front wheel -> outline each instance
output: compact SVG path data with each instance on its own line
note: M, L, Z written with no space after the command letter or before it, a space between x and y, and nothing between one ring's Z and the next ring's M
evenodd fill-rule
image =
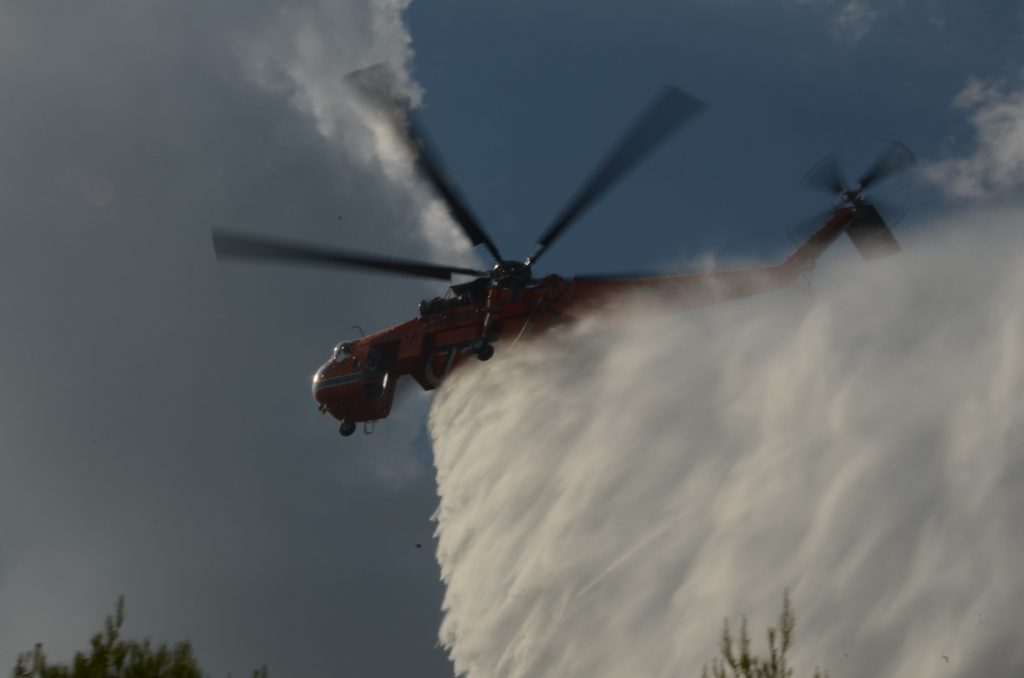
M356 428L356 423L352 421L348 420L343 420L340 424L339 431L342 436L346 437L351 436L355 432Z

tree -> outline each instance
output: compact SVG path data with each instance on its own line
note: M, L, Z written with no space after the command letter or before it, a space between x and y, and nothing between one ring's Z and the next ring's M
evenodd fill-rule
M36 644L32 651L19 655L11 678L204 678L189 642L184 640L169 648L165 643L155 648L148 638L140 641L121 639L121 630L124 620L124 596L118 598L115 615L106 617L104 630L93 635L88 652L77 652L70 666L49 663L40 644ZM253 672L253 678L268 678L266 666Z
M706 664L702 669L702 678L790 678L793 674L793 669L787 666L786 654L791 647L794 637L796 619L791 606L787 589L784 593L783 609L779 619L778 628L769 627L767 634L769 649L768 658L763 658L751 654L746 616L742 617L740 637L737 644L734 648L734 639L731 633L728 618L725 619L720 645L721 658L712 659L710 670ZM823 673L816 667L813 678L828 678L827 672Z

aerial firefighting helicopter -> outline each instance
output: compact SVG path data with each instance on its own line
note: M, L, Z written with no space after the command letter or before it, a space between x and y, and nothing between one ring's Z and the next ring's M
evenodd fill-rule
M425 180L446 205L454 221L474 246L483 245L495 262L488 271L373 255L288 241L214 231L213 242L217 257L234 257L365 270L448 281L455 275L471 277L470 281L452 285L445 296L419 302L419 317L335 346L330 358L315 373L311 387L320 410L340 420L340 434L350 437L362 422L367 433L391 411L397 379L408 374L426 391L438 387L451 372L470 360L487 361L500 349L609 305L633 291L656 296L683 310L786 287L809 273L819 256L845 232L864 258L878 258L901 250L879 211L862 197L866 188L916 162L911 151L894 141L852 187L844 181L835 154L828 155L805 176L804 183L837 195L838 203L817 221L821 225L780 263L770 266L677 275L534 277L534 265L585 211L666 138L705 107L701 101L678 89L667 87L605 158L539 238L534 252L523 261L505 258L449 180L413 113L396 106L380 82L389 75L378 66L348 76L358 94L387 116L407 146Z

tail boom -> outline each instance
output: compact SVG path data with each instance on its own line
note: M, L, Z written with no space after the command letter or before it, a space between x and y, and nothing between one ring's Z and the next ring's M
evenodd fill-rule
M818 258L845 232L849 235L863 257L870 259L900 251L899 246L875 208L861 204L839 209L787 258L778 265L682 275L621 277L614 276L578 277L571 281L571 293L564 298L561 305L567 310L571 307L591 308L636 293L641 293L647 299L668 304L679 309L693 308L754 295L786 287L812 270Z

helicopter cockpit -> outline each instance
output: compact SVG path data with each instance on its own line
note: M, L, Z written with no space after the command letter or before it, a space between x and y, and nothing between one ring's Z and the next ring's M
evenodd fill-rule
M338 378L354 372L358 367L358 358L354 356L354 341L343 341L334 346L331 352L331 356L321 365L313 376L312 387L315 398L319 391L334 385ZM351 364L344 365L347 361Z
M332 360L335 362L342 362L353 353L353 342L347 341L343 341L335 346L332 352Z

